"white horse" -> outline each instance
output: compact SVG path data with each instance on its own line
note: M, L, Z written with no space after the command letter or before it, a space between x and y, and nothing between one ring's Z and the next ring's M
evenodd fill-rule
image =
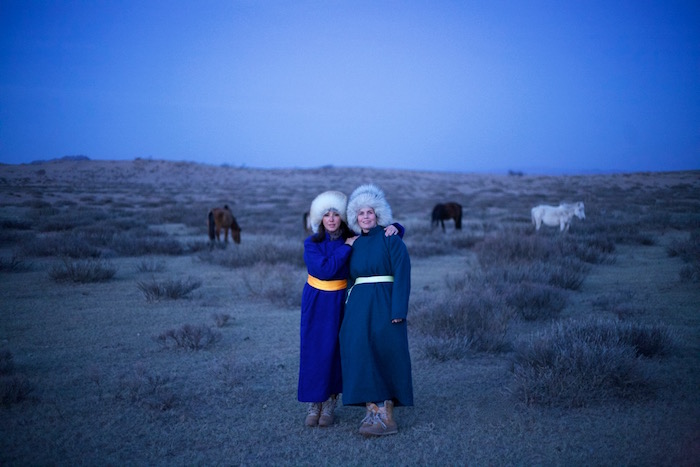
M574 204L562 204L558 206L540 205L532 208L531 213L532 221L538 231L542 223L548 226L560 226L560 232L568 231L573 215L581 219L585 219L584 202L578 202Z

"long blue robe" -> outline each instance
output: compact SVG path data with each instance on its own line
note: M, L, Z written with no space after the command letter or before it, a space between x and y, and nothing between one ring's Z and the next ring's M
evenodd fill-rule
M338 335L343 314L344 302L346 290L332 291L323 291L315 288L306 283L302 294L300 336L300 361L298 391L298 400L302 402L323 402L332 394L342 393L342 376ZM331 240L327 233L326 238L322 243L313 243L310 236L304 243L304 259L309 274L320 280L339 280L348 278L349 264L348 260L353 249L344 243L344 239Z
M405 245L399 236L385 237L382 226L378 226L356 239L350 261L350 286L359 277L387 275L394 275L394 282L358 284L350 289L340 333L340 339L343 385L343 405L363 405L367 402L378 402L392 399L396 406L413 406L413 391L406 321L410 289L410 259ZM403 318L401 323L393 324L391 319Z

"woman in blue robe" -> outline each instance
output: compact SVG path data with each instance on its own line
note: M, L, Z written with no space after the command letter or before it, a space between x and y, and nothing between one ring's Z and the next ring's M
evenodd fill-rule
M384 237L381 225L391 222L391 210L381 190L373 185L363 185L354 191L349 200L347 211L348 222L351 228L362 232L360 236L349 240L353 247L350 263L349 289L340 334L340 343L343 385L343 404L366 406L366 414L359 431L364 435L387 435L397 433L399 428L393 417L393 407L398 406L413 406L413 390L406 321L410 290L410 259L405 245L399 236Z

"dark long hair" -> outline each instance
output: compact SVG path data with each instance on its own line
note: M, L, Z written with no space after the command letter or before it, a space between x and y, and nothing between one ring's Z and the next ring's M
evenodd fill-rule
M339 228L343 240L355 236L355 234L349 227L345 221L341 220ZM321 222L318 228L318 232L312 236L312 242L319 243L325 240L326 236L326 231L324 226L322 222Z

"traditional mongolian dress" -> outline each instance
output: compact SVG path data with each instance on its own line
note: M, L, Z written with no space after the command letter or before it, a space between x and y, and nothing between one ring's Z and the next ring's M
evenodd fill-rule
M342 377L338 336L342 319L348 272L348 259L353 249L344 243L344 238L333 239L326 233L326 238L323 242L314 243L309 236L304 243L304 257L309 277L302 293L300 334L300 366L298 388L298 401L303 402L319 402L326 401L330 395L342 393Z
M368 402L393 400L396 406L413 406L413 393L410 356L409 352L406 321L410 289L410 260L405 244L399 236L385 237L383 227L377 226L361 236L355 241L350 262L350 278L345 313L340 332L340 338L343 384L342 399L344 405L364 405ZM405 321L395 324L390 321L399 318Z

